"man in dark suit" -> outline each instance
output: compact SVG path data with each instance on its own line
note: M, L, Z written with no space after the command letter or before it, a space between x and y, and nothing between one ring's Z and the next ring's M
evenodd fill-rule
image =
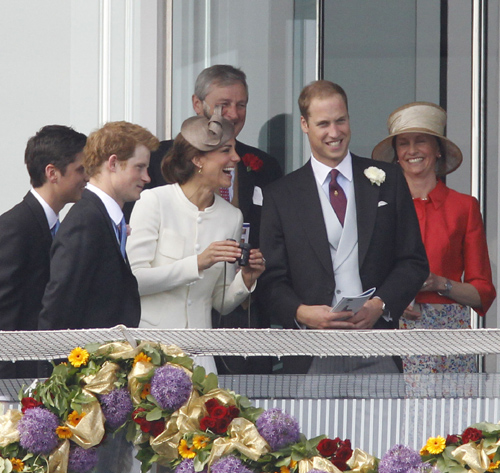
M158 148L158 140L145 128L126 122L110 122L90 135L84 150L84 166L90 177L90 181L80 201L75 204L63 221L52 246L51 254L50 279L43 298L43 308L39 318L38 328L43 330L73 328L104 328L120 324L137 327L140 319L140 304L137 282L131 271L125 252L125 243L127 231L122 211L123 203L137 200L149 177L147 171L151 150Z
M58 214L67 203L79 200L88 180L82 162L86 136L66 126L52 125L44 127L28 141L25 153L25 161L30 177L32 188L20 203L0 216L0 330L36 330L45 287L49 279L50 259L50 252L53 236L59 225ZM36 377L37 372L36 363L26 362L0 363L0 378Z
M399 317L421 287L429 273L429 269L412 200L403 175L397 167L355 156L349 152L350 132L347 98L341 86L327 81L315 81L304 88L299 99L302 131L308 135L312 155L308 164L265 189L261 228L261 249L267 261L266 270L261 279L262 299L267 311L286 329L335 329L344 330L396 328ZM363 360L359 358L338 357L328 360L295 358L284 360L284 373L375 372L396 372L392 358ZM376 291L357 313L330 311L343 296L356 295L373 287Z
M236 141L236 151L242 160L237 164L232 184L225 198L242 211L244 221L249 227L249 242L253 248L259 248L260 221L262 204L262 190L269 184L284 175L276 159L257 148ZM222 105L222 115L234 124L236 138L245 124L248 98L248 88L245 72L228 65L215 65L205 69L198 75L192 100L194 112L210 118L216 105ZM213 328L269 327L269 321L263 318L259 306L258 296L260 289L258 284L255 296L252 300L250 321L247 314L248 308L247 304L242 305L229 315L222 317L214 310L213 317ZM271 372L270 359L253 358L245 359L237 357L216 358L219 373L248 373ZM152 182L146 187L150 188L167 184L161 172L161 161L172 146L173 140L161 142L158 150L152 154L149 171ZM133 203L126 206L124 213L129 218Z

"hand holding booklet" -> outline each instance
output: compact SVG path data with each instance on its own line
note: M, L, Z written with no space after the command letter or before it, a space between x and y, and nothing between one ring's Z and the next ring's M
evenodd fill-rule
M368 299L372 296L376 289L375 287L374 287L356 296L343 297L331 310L331 312L336 312L351 311L355 314L360 310Z

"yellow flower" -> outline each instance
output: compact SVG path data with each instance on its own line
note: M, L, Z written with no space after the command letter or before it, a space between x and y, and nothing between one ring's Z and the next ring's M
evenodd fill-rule
M178 447L178 451L180 455L184 458L192 459L196 456L196 452L189 448L185 439L181 439L181 440Z
M438 454L442 452L445 448L446 446L446 441L443 437L439 436L435 437L435 438L431 437L428 439L426 444L424 448L431 454Z
M198 450L203 448L207 446L209 440L211 440L207 437L202 435L195 435L193 438L193 447Z
M499 468L500 468L500 461L496 461L498 462L491 463L488 468L488 471L493 471Z
M145 385L144 383L143 389L140 396L142 400L143 399L147 399L146 398L150 393L150 387L151 387L150 383L146 383Z
M71 438L73 434L72 433L70 429L66 426L59 426L58 428L57 426L56 432L59 438L63 439L67 439ZM68 419L69 421L69 417L68 415Z
M288 467L284 466L283 465L280 469L280 473L290 473L290 469Z
M144 352L140 352L139 354L135 356L133 364L135 366L136 363L141 362L149 362L151 361L151 357L147 356Z
M87 363L89 358L89 354L87 350L83 349L80 347L75 347L77 348L73 349L68 357L69 362L75 367L79 367L86 364Z
M83 411L80 415L77 411L74 411L68 415L67 421L73 426L77 426L82 419L86 414Z
M295 468L297 464L297 461L296 461L292 459L290 462L289 468Z
M13 470L16 471L23 471L24 467L24 464L22 460L15 458L11 458L10 461L12 465Z
M427 450L426 445L422 447L419 453L420 453L421 456L429 455L429 451Z

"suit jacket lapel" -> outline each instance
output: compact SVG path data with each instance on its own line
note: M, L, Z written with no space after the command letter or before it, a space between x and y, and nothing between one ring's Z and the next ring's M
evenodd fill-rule
M361 267L367 252L372 236L373 231L375 224L379 197L380 187L371 183L369 179L364 175L364 171L367 167L360 158L352 154L353 179L356 203L358 232L358 243L359 265Z
M110 238L112 238L115 243L114 247L115 247L119 255L120 259L130 271L130 267L127 258L127 261L124 260L120 249L120 245L117 239L113 221L107 211L105 206L99 197L91 191L85 189L81 198L85 198L91 200L97 208L103 215L105 219L106 224L110 234Z
M246 219L253 201L253 195L255 183L255 172L248 172L247 169L242 160L238 164L238 199L239 207ZM242 158L242 150L239 142L237 142L235 148L238 155Z
M40 227L43 237L43 238L50 248L50 246L52 243L52 236L45 213L43 208L36 198L31 192L28 192L24 198L25 203L28 205L35 217Z
M303 228L313 249L324 268L331 277L334 278L331 256L326 228L320 200L315 179L310 161L296 172L296 179L288 184L293 185L290 191L290 195L293 200L293 204L298 218L297 224Z

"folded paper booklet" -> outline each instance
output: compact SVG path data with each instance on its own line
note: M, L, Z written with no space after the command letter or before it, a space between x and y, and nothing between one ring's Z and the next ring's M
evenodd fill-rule
M331 312L351 311L354 313L358 312L363 306L366 301L372 296L376 289L375 287L374 287L356 296L343 297L331 310Z

